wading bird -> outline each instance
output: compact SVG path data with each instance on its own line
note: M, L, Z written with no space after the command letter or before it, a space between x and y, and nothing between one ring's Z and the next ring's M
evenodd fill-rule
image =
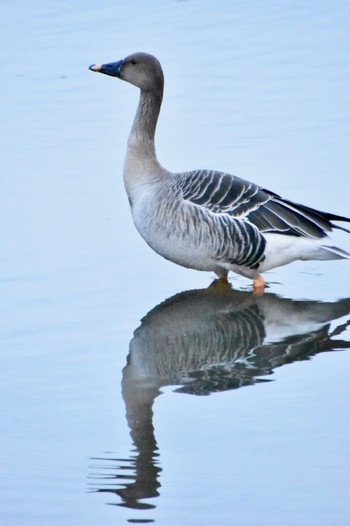
M320 211L282 198L277 194L248 181L224 172L203 169L180 173L173 173L162 167L157 159L154 140L156 127L163 97L164 77L160 62L153 56L139 51L117 62L90 66L91 70L120 78L138 87L141 93L139 103L128 141L124 170L124 182L136 228L151 248L166 259L188 268L214 272L220 278L226 281L229 270L250 278L256 291L263 291L266 283L261 273L297 260L317 260L350 259L350 254L334 245L328 235L334 228L348 231L332 222L339 221L350 222L348 218Z

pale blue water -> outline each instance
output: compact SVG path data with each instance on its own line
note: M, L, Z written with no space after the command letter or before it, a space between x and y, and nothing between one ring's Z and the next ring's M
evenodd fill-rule
M298 263L266 274L270 289L261 299L251 296L249 281L233 276L231 282L237 292L208 289L213 276L176 267L153 253L134 231L121 178L126 140L137 103L138 92L130 85L87 71L90 63L116 60L138 49L156 54L162 62L166 78L166 92L157 134L157 150L162 164L177 171L203 167L222 169L252 180L294 200L336 213L350 215L348 194L350 105L349 8L348 2L277 2L142 1L128 2L1 2L2 86L1 206L2 223L1 284L1 459L0 522L7 525L111 525L153 520L158 525L348 525L350 520L349 487L349 399L350 291L348 262ZM344 233L339 240L350 250L350 241Z

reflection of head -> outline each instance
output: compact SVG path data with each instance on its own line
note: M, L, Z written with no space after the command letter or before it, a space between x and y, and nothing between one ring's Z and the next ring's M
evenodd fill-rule
M179 392L201 395L236 388L267 379L260 378L271 374L274 368L297 360L306 359L320 352L349 347L349 342L333 339L345 330L350 320L331 331L331 321L350 314L350 298L331 303L283 299L271 294L257 296L247 292L235 292L228 286L224 287L215 283L207 289L184 292L169 299L156 307L145 316L131 341L127 364L123 371L122 392L126 407L126 415L135 449L128 460L106 459L117 464L114 469L115 475L108 471L105 488L100 475L98 490L118 495L123 501L120 505L135 509L143 509L153 506L139 500L157 496L160 485L158 478L161 470L158 464L158 450L153 427L153 403L163 385L180 385Z

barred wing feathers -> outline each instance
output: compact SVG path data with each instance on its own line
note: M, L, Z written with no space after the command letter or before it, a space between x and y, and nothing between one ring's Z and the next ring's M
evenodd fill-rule
M283 199L278 195L255 184L232 175L217 171L203 170L196 170L179 175L179 181L184 199L208 210L215 214L225 214L256 226L261 233L275 233L313 238L320 238L324 237L335 228L347 230L332 223L332 221L345 221L350 222L349 218L323 212Z

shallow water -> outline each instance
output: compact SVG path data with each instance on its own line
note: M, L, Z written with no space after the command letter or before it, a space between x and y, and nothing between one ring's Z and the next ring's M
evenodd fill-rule
M134 87L88 71L88 64L119 59L135 49L156 53L165 68L166 92L157 134L157 150L162 164L177 171L200 167L223 169L252 180L294 200L348 216L349 130L349 7L347 2L252 2L142 1L131 2L41 2L2 4L0 17L3 55L2 144L3 251L1 261L2 346L1 359L1 522L8 525L85 524L110 525L152 521L161 525L214 524L309 525L348 524L350 519L348 442L350 428L346 402L349 398L350 294L348 262L299 263L267 273L268 291L262 298L251 295L249 281L232 275L232 290L210 286L214 276L179 268L153 254L134 231L121 179L125 143L138 99ZM350 243L345 234L338 236L348 250Z

